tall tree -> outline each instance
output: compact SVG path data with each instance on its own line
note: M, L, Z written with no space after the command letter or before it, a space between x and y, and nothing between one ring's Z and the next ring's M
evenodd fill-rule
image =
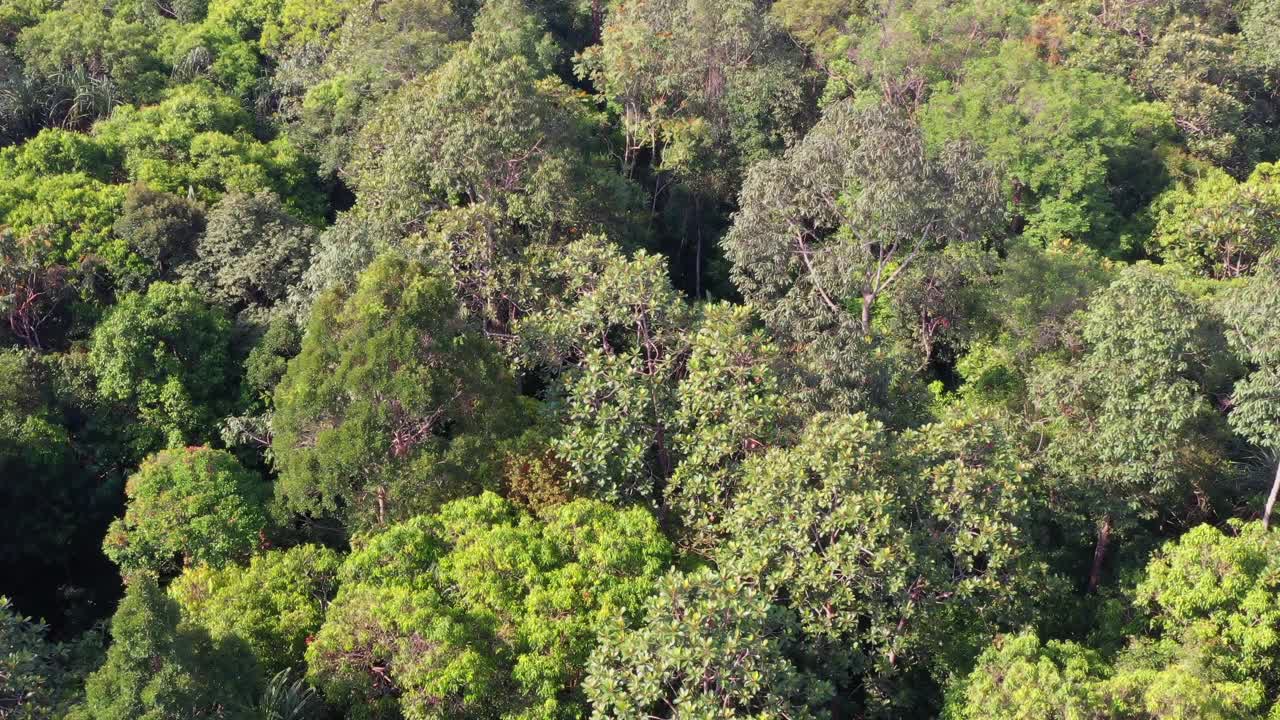
M1190 271L1218 278L1234 278L1247 274L1263 255L1275 248L1280 231L1280 168L1265 162L1259 165L1245 182L1238 182L1222 171L1210 171L1190 188L1179 187L1163 194L1152 207L1159 213L1153 236L1153 247L1165 261L1185 268Z
M665 488L663 503L682 523L690 550L709 553L722 539L723 514L732 508L741 465L749 458L781 443L801 425L797 412L788 405L786 392L787 363L784 352L763 329L752 308L720 304L708 307L692 339L685 372L676 391L678 405L674 412L676 432L672 441L680 459Z
M1233 429L1251 442L1271 452L1277 465L1276 475L1266 502L1262 518L1264 528L1269 528L1271 515L1280 491L1280 255L1273 254L1263 260L1244 286L1234 289L1227 295L1223 309L1228 328L1227 338L1232 347L1252 372L1236 383L1232 400L1233 408L1228 419Z
M579 57L579 74L589 79L618 116L624 136L621 158L622 170L629 177L636 173L644 151L652 154L655 204L673 178L714 199L732 197L747 167L795 138L806 100L806 78L801 59L765 6L752 0L645 0L615 4L607 14L599 44L589 48Z
M926 146L921 131L907 118L885 108L862 109L846 102L830 108L820 124L782 158L763 162L752 169L742 192L742 208L726 241L736 284L773 325L792 332L811 327L845 328L852 319L863 336L872 334L872 313L876 302L914 260L951 242L974 241L990 228L996 209L993 177L964 146L954 144L934 154ZM851 319L848 307L858 308Z
M1092 516L1096 531L1095 555L1088 586L1096 589L1113 536L1126 533L1141 519L1152 519L1176 504L1194 490L1205 493L1204 479L1218 476L1224 461L1222 423L1209 401L1224 382L1220 335L1207 313L1150 265L1127 268L1108 288L1093 298L1083 317L1081 353L1062 363L1043 363L1032 381L1032 396L1050 443L1047 452L1050 469L1064 482L1073 508Z
M652 599L646 604L643 624L630 630L621 619L606 628L591 659L585 689L597 718L676 717L794 718L801 720L819 716L832 691L829 685L796 667L791 657L798 639L786 611L770 603L767 595L746 581L705 569L689 573L673 573L662 579Z
M86 521L91 509L101 500L91 474L80 469L70 434L53 406L46 370L35 355L16 351L0 352L0 472L5 480L0 485L0 499L10 508L40 508L39 512L17 512L0 532L0 564L16 575L25 567L57 564L63 560L55 548L64 548L75 534L77 523Z
M268 523L264 506L270 488L256 474L243 468L235 457L223 451L194 447L161 452L147 459L126 484L127 506L124 516L113 523L104 542L104 551L127 574L142 570L163 574L175 573L182 566L209 564L217 566L246 559L259 547Z
M299 353L276 388L272 447L279 476L278 493L293 510L316 514L340 514L353 530L382 525L435 509L442 502L496 486L498 454L494 445L519 433L524 412L517 400L515 384L496 348L476 332L461 314L449 285L422 265L388 254L366 269L353 292L336 287L316 304Z
M917 431L895 436L866 416L816 416L795 443L747 459L734 492L720 512L728 536L716 556L722 566L753 579L777 602L793 609L808 644L826 659L828 677L846 692L861 698L865 713L891 712L905 703L928 703L931 671L936 679L969 662L990 629L1029 619L1031 599L1055 587L1033 547L1030 469L1018 458L1018 448L991 417L956 416Z
M1043 52L1056 62L1117 77L1148 98L1159 101L1171 111L1180 142L1193 153L1221 165L1237 176L1243 176L1259 160L1274 156L1277 100L1274 90L1274 67L1258 44L1269 22L1274 22L1273 5L1267 2L1159 2L1117 5L1101 2L1053 2L1042 5L1034 34L1041 40Z
M231 564L218 568L208 565L188 567L168 588L168 593L179 605L185 623L205 630L216 643L231 638L241 642L267 676L302 667L308 640L320 629L326 608L338 589L338 571L342 558L336 551L312 545L301 545L283 550L275 550L255 555L246 566Z
M920 113L931 144L964 140L973 142L988 161L999 169L1003 200L1014 232L1043 245L1065 238L1088 244L1110 256L1133 255L1145 237L1147 229L1139 224L1142 209L1167 184L1167 175L1156 151L1172 132L1172 120L1165 105L1144 103L1120 80L1079 68L1065 68L1040 60L1029 45L1006 39L997 55L975 58L965 70L963 80L938 87Z
M14 46L29 72L38 77L45 86L48 99L43 109L50 124L82 128L97 118L105 116L120 102L153 101L164 84L168 70L159 53L158 13L145 3L128 3L118 8L109 8L94 0L75 0L52 9L19 33Z
M433 71L450 59L456 43L466 41L477 3L467 0L389 0L376 8L343 1L317 3L289 0L282 9L280 27L286 31L275 36L286 42L272 43L272 33L265 35L267 55L276 63L269 83L278 100L276 115L292 138L318 160L322 172L329 174L345 172L359 147L360 130L402 86Z
M1161 548L1149 562L1131 598L1142 623L1118 652L1100 652L1069 641L1041 641L1034 632L997 637L967 676L957 677L949 689L945 717L961 719L1049 717L1150 718L1157 720L1264 717L1276 711L1277 653L1275 599L1279 590L1275 578L1276 540L1255 523L1232 522L1226 533L1208 526L1197 527Z
M616 619L633 620L671 560L671 547L647 512L639 508L619 510L595 501L577 500L534 520L494 494L487 494L446 504L435 516L420 516L360 539L341 569L341 588L307 653L309 674L332 702L347 709L352 718L576 718L588 712L582 690L585 667L602 627Z
M103 635L100 629L91 630L78 639L64 643L51 641L47 625L19 615L7 598L0 597L0 706L7 720L41 720L52 717L62 717L83 699L85 675L101 660Z
M86 683L86 700L67 716L75 720L159 720L170 718L229 716L250 705L261 681L255 666L246 663L236 647L212 643L206 633L183 625L178 606L150 575L142 573L133 577L111 623L112 642L104 664L90 675Z
M491 204L539 239L570 237L592 230L609 230L620 239L631 231L627 222L637 205L635 189L593 157L604 148L596 136L599 121L570 89L551 75L551 61L557 50L536 16L519 0L496 0L485 5L470 41L439 69L402 87L365 126L348 173L360 201L374 211L376 218L401 230L419 230L431 212L455 205Z
M120 214L113 226L113 234L125 240L131 252L135 254L147 265L147 272L135 280L144 282L155 279L169 281L177 280L177 270L193 259L198 238L204 231L206 221L204 207L192 200L168 193L153 190L144 185L133 185L126 194Z
M533 259L541 275L541 286L535 288L529 313L514 325L516 362L532 371L544 367L554 372L552 392L563 399L557 418L564 425L554 443L557 453L569 464L572 480L597 498L656 502L663 483L676 466L670 417L676 401L675 390L687 352L686 331L692 320L691 309L671 284L661 257L641 252L630 258L602 237L591 236L562 249L546 248Z
M948 689L946 717L962 720L1030 718L1114 717L1102 685L1113 670L1098 653L1075 643L1051 640L1044 642L1032 631L1015 635L999 636L978 660L975 669Z
M818 386L817 405L845 411L890 407L889 394L910 395L903 386L904 361L886 344L874 321L882 301L917 261L949 244L974 242L992 228L999 209L994 178L963 143L953 143L935 152L927 148L921 130L907 116L887 107L863 108L849 101L829 107L822 121L782 157L758 163L747 176L734 224L723 242L734 283L779 338L801 347L812 382ZM899 411L909 404L898 400Z
M211 298L235 310L264 310L283 299L288 289L299 281L310 259L317 230L292 217L282 206L279 198L266 190L255 194L229 193L209 210L206 230L195 246L195 259L182 270L192 283L205 289Z
M200 292L190 286L159 282L151 285L145 292L125 295L94 330L89 356L101 397L123 404L141 420L141 434L136 444L143 452L166 446L180 446L208 436L217 419L227 412L236 386L236 371L230 359L230 320L222 309L207 305Z
M344 175L359 199L321 239L315 261L305 276L299 304L304 306L333 283L351 284L354 274L385 248L422 247L433 262L449 268L461 302L484 317L493 332L506 333L516 313L508 281L514 260L535 243L559 246L598 231L630 246L641 245L649 233L640 215L642 191L619 175L602 159L608 151L606 118L551 72L557 50L540 19L520 0L497 0L485 4L469 41L432 72L409 79L377 107L363 125Z

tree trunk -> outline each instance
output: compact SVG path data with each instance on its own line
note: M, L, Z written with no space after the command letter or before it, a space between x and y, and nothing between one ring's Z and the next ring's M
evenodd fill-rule
M1270 518L1280 490L1280 461L1278 459L1276 475L1267 501L1265 507L1263 517L1263 524L1264 530L1268 530Z
M665 440L665 429L663 424L660 422L656 424L654 441L659 463L662 471L664 480L671 476L673 469L673 465L671 455Z
M695 214L695 221L697 224L697 241L695 255L695 291L694 296L696 300L702 300L702 263L703 243L702 228L701 201L699 197L694 202Z
M863 293L862 299L861 316L861 325L864 336L870 337L871 333L871 312L875 297L872 293Z
M1111 531L1111 519L1109 515L1104 515L1098 525L1097 541L1088 584L1088 593L1094 593L1099 585L1109 543Z
M592 44L599 44L602 38L602 28L604 15L603 0L592 0L591 7L591 32Z
M385 525L385 519L387 492L385 486L379 486L376 491L377 513L378 525Z
M1025 218L1021 209L1023 190L1023 186L1021 182L1015 179L1013 185L1013 189L1012 202L1016 209L1011 219L1011 230L1014 235L1020 235L1025 227Z

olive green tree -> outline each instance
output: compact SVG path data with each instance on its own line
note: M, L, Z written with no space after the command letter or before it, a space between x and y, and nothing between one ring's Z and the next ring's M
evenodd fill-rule
M1210 404L1211 395L1223 388L1221 337L1207 312L1151 266L1137 266L1124 270L1110 287L1094 296L1083 316L1081 353L1062 362L1043 363L1031 383L1032 398L1050 441L1046 459L1066 490L1060 519L1070 521L1071 513L1087 515L1095 525L1097 543L1088 587L1097 587L1113 535L1128 533L1138 520L1153 517L1194 490L1205 491L1204 480L1218 475L1225 460L1223 423Z
M630 257L604 238L591 236L561 249L547 248L534 259L542 275L541 297L514 326L516 360L523 368L549 367L555 374L553 392L564 399L557 414L563 428L553 445L569 466L573 481L596 497L612 500L655 501L663 480L671 474L677 462L672 442L676 382L681 374L688 343L684 333L691 323L691 310L672 286L661 257L642 252Z
M1043 245L1065 238L1088 244L1110 256L1132 254L1147 234L1131 222L1150 200L1164 188L1167 178L1155 149L1174 131L1167 106L1144 103L1120 80L1080 68L1058 66L1041 60L1028 45L1007 39L997 54L972 60L959 82L941 84L920 112L930 144L965 140L975 143L987 161L999 169L1004 203L1014 232Z
M596 136L599 120L568 87L549 74L555 47L537 19L517 0L496 0L485 5L469 42L435 72L407 83L379 109L360 133L358 146L348 172L358 196L380 222L394 223L397 228L420 228L430 212L455 205L492 204L537 238L557 238L606 229L619 239L632 231L629 223L638 205L633 187L593 157L605 148Z
M1244 286L1234 289L1226 296L1223 311L1228 328L1227 341L1252 372L1236 383L1232 400L1234 407L1228 419L1236 433L1275 455L1280 453L1280 256L1273 254L1263 260ZM1280 458L1274 458L1278 465L1275 478L1262 515L1264 529L1269 527L1271 514L1280 490Z
M655 202L672 177L713 198L730 198L750 164L794 140L810 86L800 57L766 7L749 0L652 0L645 2L616 4L606 16L599 42L579 55L579 74L590 79L618 118L623 132L622 169L629 176L634 175L643 152L652 153Z
M284 298L289 288L297 283L309 262L317 231L286 212L278 197L266 190L254 194L228 193L209 210L206 230L195 245L195 258L181 271L191 282L205 290L210 298L235 310L260 310L269 308Z
M177 279L177 269L194 259L196 242L205 228L205 209L195 201L172 194L154 190L144 185L133 185L125 196L120 214L113 226L113 233L124 240L132 253L136 254L147 266L147 273L138 279L145 281L155 279L169 281Z
M465 321L447 283L423 266L388 253L362 273L358 287L348 292L336 287L316 304L299 352L276 388L272 423L274 464L279 474L278 493L289 507L300 512L341 515L352 530L382 525L435 509L445 501L497 486L498 443L519 433L524 421L514 382L497 350Z
M741 194L740 209L723 243L734 283L779 338L803 347L809 373L819 388L818 404L841 410L865 410L877 404L887 407L889 395L910 394L902 385L900 360L884 342L874 320L887 295L916 262L949 244L974 242L992 227L998 200L994 177L961 141L935 152L927 149L921 129L907 116L887 107L862 108L849 101L830 106L817 126L779 158L763 161L750 170Z
M643 624L631 630L620 619L605 630L591 659L585 690L592 703L594 718L626 718L647 716L763 718L784 717L801 719L823 716L822 707L832 694L832 687L796 666L792 658L799 637L786 610L770 603L767 594L744 580L705 569L689 573L673 573L662 579L645 609Z
M742 462L781 443L802 424L797 412L787 404L787 362L781 347L764 331L752 308L720 304L707 308L690 342L689 356L675 393L679 404L674 410L674 447L680 459L664 488L663 503L682 523L690 549L709 553L722 538L723 516L732 506Z
M1033 631L996 638L968 674L957 677L948 689L945 717L959 720L973 718L1151 718L1159 720L1265 717L1276 712L1276 687L1280 658L1276 633L1276 540L1257 523L1231 522L1226 531L1203 525L1166 544L1151 559L1131 596L1140 624L1118 652L1102 653L1069 641L1041 641Z
M973 671L949 688L945 717L955 720L1039 718L1116 717L1102 685L1114 670L1098 653L1075 643L1050 640L1043 643L1033 631L1020 634L1001 636L979 658Z
M101 659L103 639L101 629L94 629L69 642L51 641L48 625L19 615L8 599L0 596L0 705L7 720L41 720L52 717L63 717L74 705L83 700L84 678Z
M1034 546L1034 493L1030 467L1019 458L1019 448L991 416L962 414L898 436L863 415L814 417L796 442L746 459L734 492L720 512L727 538L715 556L721 565L755 581L777 602L793 609L807 643L825 658L828 677L846 691L862 696L866 712L886 712L926 698L929 685L971 661L991 631L1033 618L1035 598L1054 592L1059 584L1050 577Z

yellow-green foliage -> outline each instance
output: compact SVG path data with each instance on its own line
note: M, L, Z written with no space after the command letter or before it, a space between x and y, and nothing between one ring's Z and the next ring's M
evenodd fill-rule
M127 573L142 571L170 573L184 566L211 565L216 567L247 558L259 547L268 522L264 506L267 488L256 474L242 467L233 455L202 446L163 451L147 459L126 484L127 507L123 518L114 521L104 542L104 552Z
M287 669L301 667L308 640L321 627L327 605L338 589L337 575L342 556L332 550L312 545L302 545L283 550L272 550L252 557L248 565L228 565L221 568L205 565L189 567L168 587L168 593L179 603L185 621L204 629L216 642L231 637L243 643L266 677Z
M577 500L535 519L499 497L488 493L448 504L435 515L423 515L358 540L340 572L341 588L307 654L310 678L354 718L393 718L401 714L410 720L485 715L508 718L576 718L586 713L580 685L598 631L605 623L634 621L656 581L672 561L672 548L646 510L619 510L595 501ZM365 658L380 658L385 664L373 668Z

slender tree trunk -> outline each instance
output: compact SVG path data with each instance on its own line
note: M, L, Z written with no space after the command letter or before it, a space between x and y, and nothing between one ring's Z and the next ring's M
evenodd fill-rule
M871 312L874 301L874 295L870 293L864 293L862 297L861 318L861 325L864 335L869 337L871 334Z
M1280 493L1280 461L1278 461L1276 475L1267 501L1265 507L1263 517L1263 524L1264 530L1268 530L1271 515L1276 502L1278 493Z
M387 492L385 486L379 486L376 491L377 515L379 525L385 525L385 519Z
M1096 546L1088 584L1088 593L1094 593L1099 585L1112 530L1110 515L1104 515L1098 525Z
M1021 209L1023 186L1020 181L1014 180L1012 202L1016 209L1011 219L1011 228L1014 235L1020 235L1025 227L1025 218Z
M672 475L673 465L670 452L666 443L664 424L658 422L655 428L655 444L659 462L663 474L664 480Z
M591 7L591 32L592 44L599 44L602 38L602 28L604 15L603 0L592 0Z
M695 291L694 295L696 299L702 300L702 262L703 244L702 229L701 200L699 198L695 200L695 221L697 224L697 242L695 254Z

